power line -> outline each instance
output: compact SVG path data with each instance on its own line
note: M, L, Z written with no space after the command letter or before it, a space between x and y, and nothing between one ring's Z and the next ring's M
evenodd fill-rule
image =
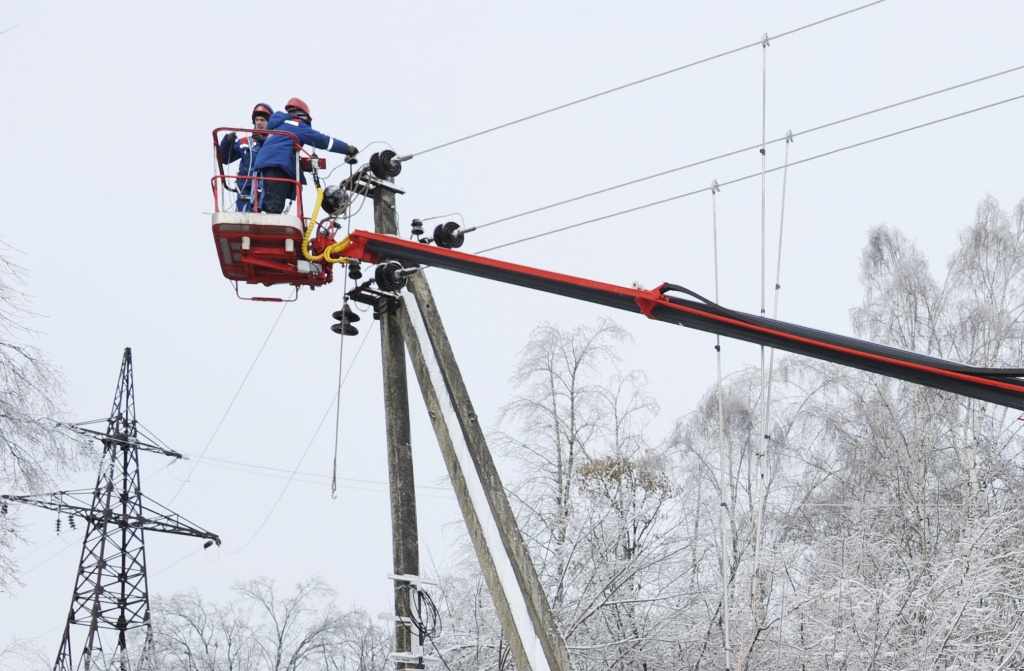
M331 476L308 472L294 471L288 469L210 457L201 457L201 459L209 465L252 474L270 477L285 477L276 473L300 476L310 478L315 478L317 483L331 481ZM339 477L338 480L347 482L388 487L389 483L382 481ZM416 485L416 489L433 490L447 492L453 491L450 487L445 487L422 485ZM365 488L361 488L366 491L378 491ZM266 473L261 471L271 471Z
M826 157L859 147L895 137L910 132L1016 101L1024 99L1024 94L996 102L890 133L832 150L790 163L791 167ZM477 255L540 238L660 205L709 191L712 187L709 186L681 194L583 221L477 251ZM727 186L755 178L760 177L761 171L719 183L718 186ZM779 166L765 171L770 173L782 170L784 166Z
M240 394L275 330L289 303L285 303L282 308L236 391L209 439L200 454L199 459L201 460L206 453L223 424ZM191 467L186 476L170 500L172 503L188 483L195 469Z
M373 331L373 326L376 322L371 322L370 328L368 328L350 364L348 369L328 407L321 419L313 435L281 490L276 500L254 533L239 549L233 552L227 552L227 554L238 554L245 550L261 532L280 503L313 444L336 401L339 396L341 388L351 372L353 367L369 336Z
M652 75L639 79L538 112L480 131L411 154L409 158L421 155L475 138L565 109L672 74L762 45L762 39L759 40ZM772 40L782 38L882 3L887 0L876 0L869 3L823 19L783 32L768 38Z
M752 145L638 178L518 213L465 229L464 233L470 232L523 217L644 182L688 169L745 153L760 148L762 143ZM873 115L932 97L1019 71L1024 70L1024 64L1015 67L910 98L819 125L811 128L787 135L765 142L765 146L772 145Z

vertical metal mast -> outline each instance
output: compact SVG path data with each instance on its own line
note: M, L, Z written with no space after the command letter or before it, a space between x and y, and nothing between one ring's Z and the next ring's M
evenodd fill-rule
M71 625L88 626L79 668L113 668L128 669L126 631L140 627L145 629L141 667L147 663L151 642L151 626L143 528L128 522L143 517L139 474L138 447L131 350L126 348L124 354L103 446L103 453L82 548L81 558L70 610L60 650L54 667L55 671L72 671ZM100 628L117 631L117 641L109 656L104 652Z
M74 527L73 518L83 519L87 524L70 610L53 671L115 671L144 670L152 666L152 634L144 538L144 530L208 539L203 547L222 543L218 536L197 526L142 494L138 454L140 449L180 460L183 455L170 449L139 440L136 421L131 349L125 348L111 413L105 434L78 426L64 425L69 429L102 441L103 452L95 489L62 491L33 495L0 495L0 501L22 503L66 514ZM87 630L78 663L74 664L71 638L73 628ZM104 649L101 630L117 631L116 641L109 652ZM128 631L144 629L140 636L128 637Z

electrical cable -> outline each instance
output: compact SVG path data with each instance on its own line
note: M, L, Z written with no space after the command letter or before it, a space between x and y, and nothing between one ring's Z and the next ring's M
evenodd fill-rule
M282 479L287 479L292 473L291 469L206 457L202 460L210 466L247 474ZM385 491L389 486L389 482L352 478L339 477L337 481L368 485L372 485L386 489L382 489L339 484L339 487L358 491L379 492ZM331 477L317 473L297 471L294 474L296 481L318 485L330 483ZM414 487L418 490L452 493L452 487L422 485L418 484ZM418 495L424 497L451 500L451 496L424 493Z
M245 375L209 439L200 454L200 460L205 455L234 405L269 341L289 304L285 302ZM194 467L189 469L188 473L175 493L167 504L173 503L176 498L190 480L191 475L194 471Z
M422 155L500 130L562 110L675 73L762 45L762 40L753 42L652 75L639 79L538 112L480 131L411 154L407 159ZM882 3L887 0L876 0L869 3L778 34L768 39L779 39L874 6Z
M344 362L343 357L346 334L343 332L339 334L339 347L338 386L336 394L337 401L333 457L332 466L331 493L332 499L336 499L338 486L337 469L337 460L339 448L340 436L341 392L343 380L343 368ZM345 297L341 308L343 317L339 322L343 327L348 325L345 308L348 302L347 297L348 291L347 287L349 276L347 271L344 275L342 296ZM346 236L351 234L351 215L350 208L346 208ZM348 183L351 183L354 173L353 164L349 164L350 175Z
M159 570L151 573L152 577L161 574L196 554L206 549L201 547L192 551Z
M312 446L330 412L335 406L335 402L338 397L337 392L328 406L308 444L299 459L288 480L284 485L278 497L254 533L239 549L232 552L225 551L226 554L233 555L239 554L246 549L261 532L278 506L302 463ZM370 328L367 329L366 334L362 340L342 381L342 386L351 372L369 336L373 331L374 322L371 322Z
M1024 95L1019 95L944 117L828 151L790 163L788 167L799 165L888 139L917 130L1024 99ZM541 238L620 216L682 199L708 191L712 187L706 187L586 220L577 223L543 232L480 250L474 253L481 254ZM760 176L760 172L751 174L719 183L719 186L726 186L746 181ZM766 173L773 173L783 169L783 166L767 169Z
M77 540L73 542L64 541L67 545L40 562L36 564L31 568L25 571L21 572L20 576L25 576L33 572L53 559L62 554L72 547L81 547L81 543ZM83 540L85 535L85 529L76 534ZM55 538L60 538L63 542L64 538L59 535Z
M407 584L398 586L398 592L407 594L408 615L411 626L421 641L428 639L439 659L447 670L451 668L440 652L435 639L442 631L442 621L439 610L427 591L415 585Z
M782 142L790 142L795 138L830 128L942 94L1019 71L1024 70L1024 64L1015 67L947 87L829 122L795 133L789 132L784 136L759 144L755 144L718 155L611 186L505 217L465 229L464 234L523 217L560 206L637 184L688 169L745 153L763 146L769 146Z

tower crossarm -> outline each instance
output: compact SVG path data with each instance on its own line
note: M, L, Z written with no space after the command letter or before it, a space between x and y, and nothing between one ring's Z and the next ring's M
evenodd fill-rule
M0 501L24 504L84 518L89 518L91 511L91 499L95 490L61 491L30 495L10 495L6 494L0 495Z
M0 495L0 501L29 505L84 519L93 522L105 522L116 526L206 539L220 545L221 541L219 536L202 528L144 496L142 505L138 509L141 513L124 515L116 510L95 510L91 504L96 490L61 491L34 495Z
M142 441L132 434L122 438L108 433L86 428L80 425L64 423L60 423L59 426L91 438L95 438L111 444L134 448L163 455L176 459L187 459L182 454L171 449Z
M220 546L222 541L219 536L196 525L182 516L167 509L153 500L143 495L144 502L142 506L143 516L138 522L144 529L164 533L194 537L206 539Z

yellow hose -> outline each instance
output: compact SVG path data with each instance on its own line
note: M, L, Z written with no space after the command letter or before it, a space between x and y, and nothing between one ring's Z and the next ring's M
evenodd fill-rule
M302 242L302 252L306 260L313 262L322 260L331 263L347 263L349 259L343 256L339 257L332 256L333 253L342 253L351 243L350 238L346 237L342 240L327 247L321 255L313 256L309 251L309 242L317 222L316 218L319 212L323 197L323 189L317 186L317 199Z
M349 259L346 257L333 257L331 253L342 253L351 243L350 239L347 235L343 240L337 242L326 248L323 254L323 259L331 263L347 263Z
M313 211L302 242L302 253L306 260L312 262L322 260L325 255L312 256L309 251L309 242L317 222L316 221L323 198L323 189L317 185L317 197Z

